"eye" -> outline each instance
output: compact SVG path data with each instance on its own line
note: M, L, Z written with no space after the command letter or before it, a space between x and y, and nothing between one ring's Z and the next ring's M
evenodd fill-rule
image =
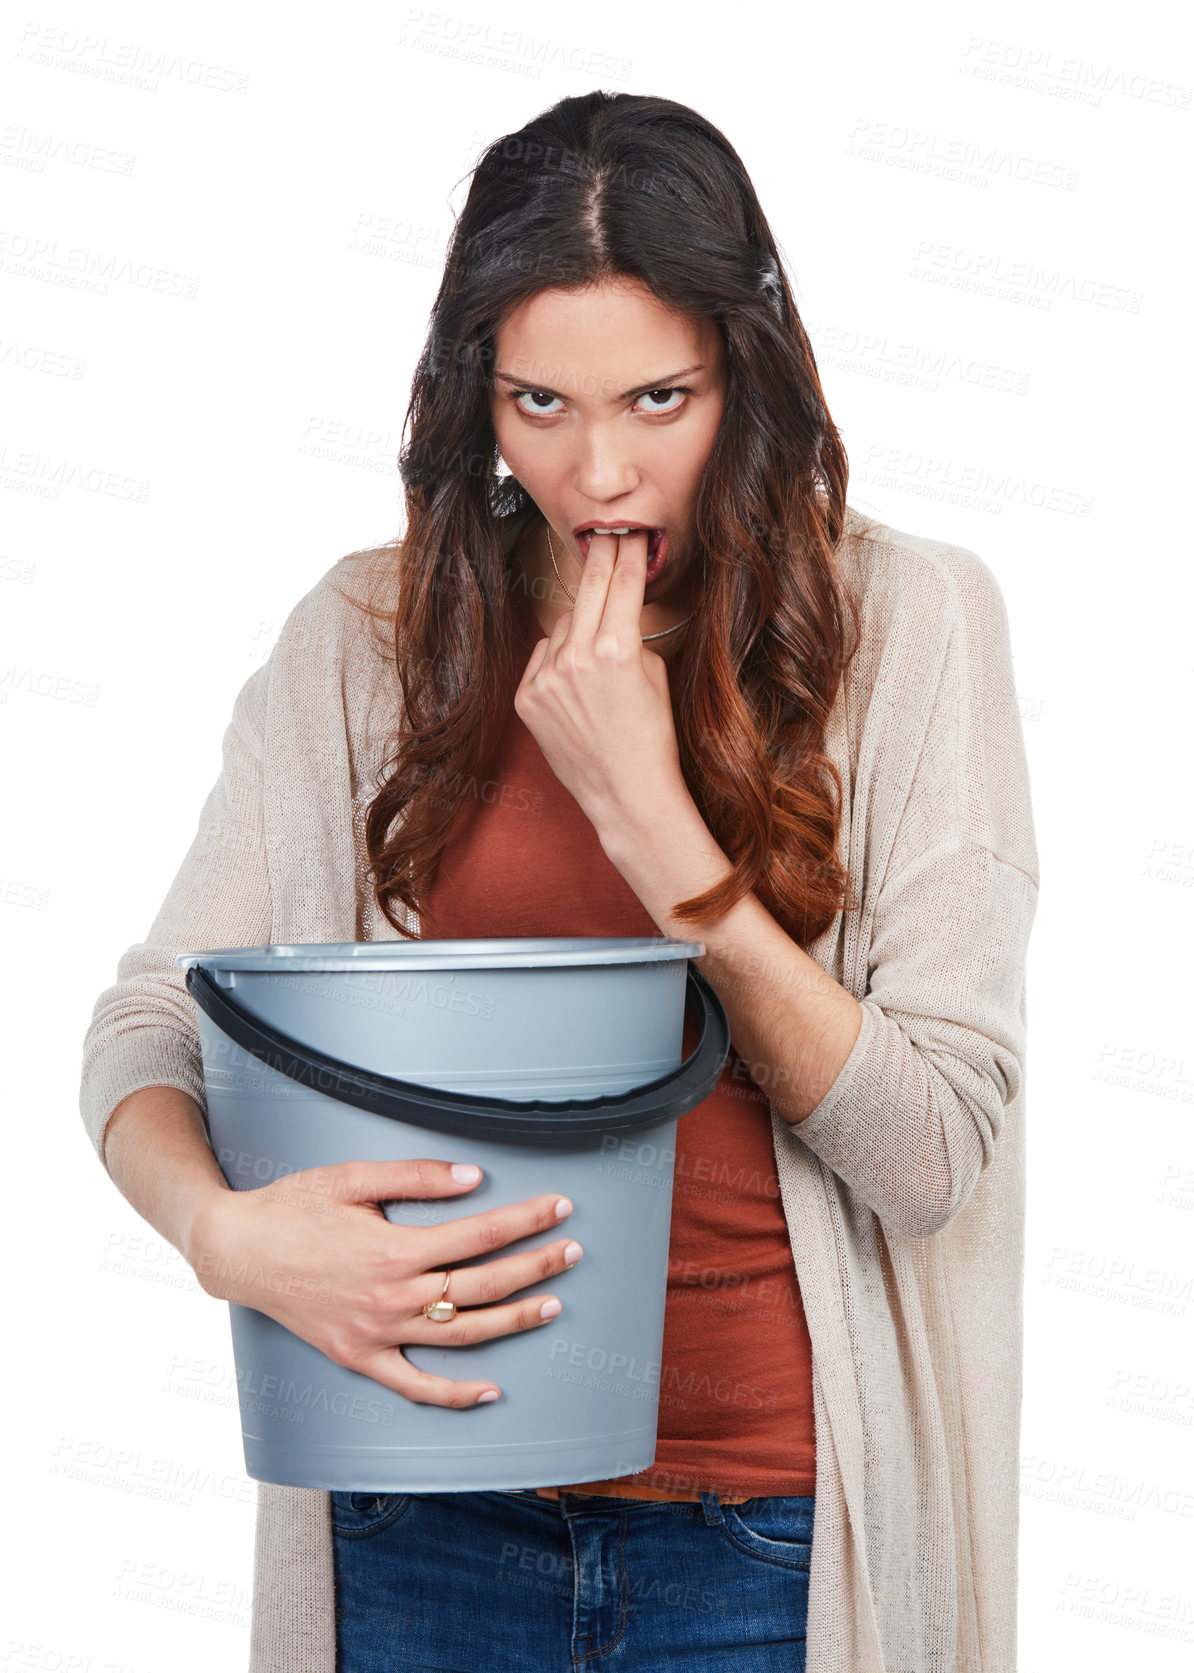
M537 400L552 401L560 398L545 391L525 389L511 392L511 397L519 406L519 410L530 416L542 415L543 410L540 406L535 413L531 413L529 409L520 405L523 396L529 396ZM547 416L555 416L548 412Z
M687 396L692 392L688 389L678 386L673 386L647 392L644 396L640 396L638 400L647 400L653 403L656 396L668 396L672 395ZM648 410L669 414L678 411L685 402L681 401L678 405L663 407L653 404Z

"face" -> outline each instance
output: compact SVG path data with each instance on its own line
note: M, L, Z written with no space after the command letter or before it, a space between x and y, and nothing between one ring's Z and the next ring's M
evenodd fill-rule
M663 568L645 587L643 632L670 625L688 613L699 574L693 553L693 523L700 475L711 453L725 403L724 350L714 322L696 322L666 307L639 281L621 277L606 284L573 291L545 288L523 303L497 331L491 416L501 457L546 518L559 575L575 592L589 544L579 533L595 522L638 524L663 531ZM526 571L555 580L542 531L536 526L535 545L525 553ZM565 593L556 599L560 609L570 605ZM659 651L670 642L663 638L651 648Z

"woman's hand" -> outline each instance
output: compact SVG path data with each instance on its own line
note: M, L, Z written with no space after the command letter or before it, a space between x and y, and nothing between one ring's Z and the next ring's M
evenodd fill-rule
M598 832L614 828L628 811L642 819L644 807L662 795L686 794L672 713L666 662L642 642L640 623L645 591L647 533L640 530L625 536L594 533L572 608L559 615L550 635L536 643L514 698L515 710L534 737L557 779L568 789Z
M581 1256L568 1237L476 1266L459 1268L458 1263L559 1224L573 1208L555 1192L433 1226L412 1228L387 1221L379 1203L396 1199L456 1197L477 1186L456 1181L446 1160L411 1160L388 1162L346 1162L294 1173L258 1189L216 1192L196 1214L188 1255L201 1287L211 1296L261 1311L344 1367L358 1371L414 1402L451 1407L470 1407L494 1384L489 1380L459 1381L418 1370L403 1355L400 1344L460 1346L539 1326L544 1302L559 1299L542 1293L500 1306L483 1305L558 1275ZM454 1268L448 1296L461 1310L453 1321L439 1324L423 1315L422 1306L441 1297L444 1271Z

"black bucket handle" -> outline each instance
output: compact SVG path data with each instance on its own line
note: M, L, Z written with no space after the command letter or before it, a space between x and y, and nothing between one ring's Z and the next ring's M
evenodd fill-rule
M242 1049L294 1081L358 1109L434 1131L479 1140L560 1147L607 1133L623 1134L656 1126L680 1117L705 1099L717 1084L731 1048L729 1021L717 992L690 960L687 969L686 1002L692 1001L702 1031L694 1051L677 1068L654 1080L624 1093L565 1100L513 1100L451 1091L408 1082L348 1064L289 1036L242 1008L200 964L186 967L187 992L214 1023Z

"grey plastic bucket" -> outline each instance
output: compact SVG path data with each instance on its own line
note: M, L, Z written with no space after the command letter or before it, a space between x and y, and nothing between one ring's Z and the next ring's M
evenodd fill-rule
M503 1391L497 1402L462 1409L415 1402L333 1360L256 1308L229 1305L246 1467L255 1480L320 1489L436 1492L526 1487L615 1478L649 1468L655 1457L677 1120L714 1090L731 1047L726 1014L713 988L691 962L705 946L668 938L547 937L276 945L179 954L175 961L197 1006L210 1136L216 1160L233 1189L258 1189L289 1173L348 1160L438 1159L475 1162L486 1171L481 1184L458 1198L388 1201L382 1210L393 1224L432 1225L558 1190L575 1204L565 1223L455 1265L470 1267L573 1234L586 1250L581 1262L550 1280L564 1305L558 1318L527 1330L464 1346L402 1345L411 1365L456 1379L491 1378ZM697 1048L681 1063L684 1016L689 1003L701 1031Z

